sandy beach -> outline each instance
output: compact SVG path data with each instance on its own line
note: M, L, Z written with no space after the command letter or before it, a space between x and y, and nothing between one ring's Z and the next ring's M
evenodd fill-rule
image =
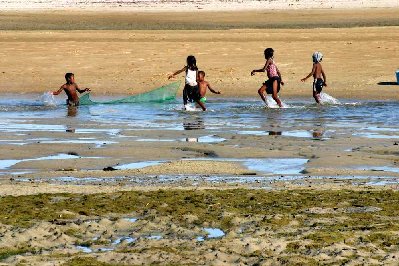
M147 0L87 0L83 1L69 0L60 0L56 1L50 0L33 1L13 0L0 0L0 7L4 10L77 10L82 9L86 10L107 11L111 10L134 11L146 12L147 11L156 11L160 12L165 11L180 11L205 10L209 11L238 10L280 9L284 10L289 9L304 9L359 8L380 8L399 7L399 3L395 0L367 0L369 1L355 0L348 1L342 0L318 0L314 1L310 0L304 0L300 1L292 0L235 0L199 0L195 1L191 0L165 0L161 1Z
M0 1L0 52L1 56L0 147L0 265L283 265L358 264L373 265L396 265L398 256L399 140L396 111L399 86L395 84L395 72L399 65L399 22L397 1L322 1L318 9L309 9L311 2L269 1L271 10L257 10L262 1L251 1L243 12L242 2L206 1L202 2L165 2L157 8L167 7L162 13L135 8L152 7L150 2L139 1L133 6L126 1L118 1L118 11L106 9L99 0L97 4L85 1L70 9L62 0L55 7L43 0L24 9L24 1ZM206 71L208 81L223 92L222 97L210 95L210 112L182 112L180 102L154 105L98 105L69 110L59 104L47 105L39 98L45 92L59 88L66 72L74 72L81 87L91 87L93 98L108 99L141 93L170 82L166 76L184 65L188 54L195 54L200 68ZM257 91L266 75L250 76L251 70L264 65L263 51L267 46L275 49L275 58L286 84L279 95L292 106L284 110L263 108L257 98ZM311 54L316 50L322 51L328 87L323 90L341 101L325 106L315 106L311 100L311 82L300 83L312 68ZM360 3L373 9L335 9L351 7ZM221 10L224 4L239 12ZM193 6L202 11L189 13ZM106 7L114 7L116 2L110 1ZM178 5L178 13L171 12ZM182 75L173 80L184 80Z
M1 69L2 93L41 93L59 88L64 82L64 72L75 72L79 85L92 88L93 95L114 94L134 94L152 89L168 82L167 76L184 66L187 55L194 54L197 58L199 67L206 72L208 81L223 92L225 97L241 97L256 96L257 90L265 79L265 75L250 76L251 70L264 65L263 51L267 46L275 49L275 59L286 83L280 97L311 96L311 82L301 84L300 79L307 75L312 67L311 55L316 49L324 53L323 65L328 79L328 93L339 98L397 99L395 80L395 72L397 68L399 28L392 26L392 22L398 24L397 9L361 11L306 11L302 17L292 11L280 11L275 15L271 12L265 14L266 21L263 25L253 20L257 13L227 13L215 19L210 13L201 13L195 24L190 23L193 30L165 30L160 25L170 29L186 25L189 15L181 15L177 18L171 13L163 14L160 21L154 20L155 14L125 16L91 13L87 16L79 11L70 25L65 13L60 17L55 13L33 14L3 13L0 19L5 21L0 37L0 45L3 62ZM91 28L82 30L82 24L77 23L81 17ZM342 21L334 28L325 28L336 21ZM371 27L352 27L366 22ZM230 25L233 18L243 22ZM238 24L241 29L229 29ZM295 24L295 18L304 22ZM364 11L368 14L364 21ZM152 29L139 28L144 26Z

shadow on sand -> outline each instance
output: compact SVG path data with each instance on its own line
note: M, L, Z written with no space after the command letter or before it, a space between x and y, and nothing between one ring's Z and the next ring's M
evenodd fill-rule
M382 86L387 85L399 85L397 82L379 82L376 84L380 85L384 85Z

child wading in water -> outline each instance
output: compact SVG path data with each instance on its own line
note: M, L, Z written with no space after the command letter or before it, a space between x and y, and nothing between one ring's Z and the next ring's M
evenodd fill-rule
M281 74L278 69L273 59L274 57L274 51L271 47L264 50L264 54L266 61L265 66L261 69L251 71L251 76L255 75L256 72L267 72L268 80L264 82L262 86L258 91L258 93L264 102L266 103L266 99L265 92L272 95L272 97L278 105L280 107L282 107L282 104L280 100L277 95L280 90L280 84L284 86L284 82L282 81Z
M205 77L205 72L203 71L199 71L198 74L198 78L199 92L200 100L199 100L205 107L206 99L206 93L208 88L212 93L217 94L221 94L221 92L220 91L216 91L213 89L212 89L210 84L204 79Z
M71 107L74 107L79 105L79 97L77 93L78 91L81 95L81 93L86 92L91 90L89 88L81 89L79 88L78 84L75 83L74 74L72 73L66 73L65 75L66 83L61 86L59 90L53 92L52 94L55 95L59 95L64 90L68 98L66 101L66 104Z
M300 81L305 82L309 77L313 76L314 79L313 84L313 96L316 102L320 104L320 94L323 88L323 85L327 87L326 80L326 76L323 70L321 63L323 57L322 53L318 52L315 52L312 56L313 62L313 66L312 71L304 78Z
M204 112L206 109L203 103L200 102L200 97L198 85L198 68L196 64L196 59L194 56L190 55L189 57L188 55L186 62L188 64L168 77L168 79L170 79L179 74L183 72L185 72L185 86L183 90L183 101L184 107L186 110L186 106L188 102L195 102L201 107Z

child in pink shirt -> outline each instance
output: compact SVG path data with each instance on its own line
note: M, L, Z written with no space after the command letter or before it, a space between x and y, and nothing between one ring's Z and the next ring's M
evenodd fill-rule
M255 75L256 72L267 72L268 80L264 82L262 86L258 91L258 93L264 102L266 103L266 99L265 92L272 95L272 98L275 100L279 107L282 107L282 104L280 100L277 95L280 90L280 84L284 86L284 82L282 81L281 74L278 69L273 59L274 57L274 51L271 47L264 50L264 54L266 61L265 66L261 69L251 71L251 76Z

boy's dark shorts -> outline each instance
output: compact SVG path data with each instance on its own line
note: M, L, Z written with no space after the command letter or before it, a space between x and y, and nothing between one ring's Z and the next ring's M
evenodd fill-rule
M319 78L315 80L313 84L313 91L319 93L317 94L321 93L322 89L323 89L324 83L323 79Z
M280 87L281 81L280 77L274 77L270 78L262 84L265 85L266 85L266 93L269 94L273 94L273 85L274 81L277 81L277 94L280 90Z

